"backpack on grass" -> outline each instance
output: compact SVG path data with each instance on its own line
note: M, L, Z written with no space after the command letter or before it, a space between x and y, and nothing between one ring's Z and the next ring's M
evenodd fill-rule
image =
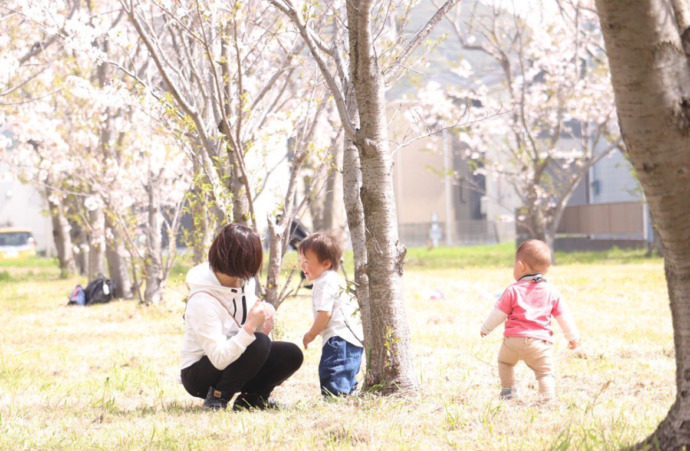
M85 306L101 303L106 303L111 301L113 297L112 291L113 285L112 281L100 273L97 278L89 283L84 290L86 299Z
M89 283L84 289L81 285L77 285L72 292L69 297L68 305L74 305L87 306L100 303L106 303L111 301L113 297L113 291L114 283L103 275L99 274L97 278Z

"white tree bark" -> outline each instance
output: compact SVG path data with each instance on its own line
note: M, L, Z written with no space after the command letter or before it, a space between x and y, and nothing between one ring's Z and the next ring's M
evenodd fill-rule
M88 280L92 281L100 274L105 274L105 220L102 207L89 212L88 249Z
M646 0L631 2L623 0L596 0L605 39L622 136L644 191L662 242L665 260L665 267L674 331L677 394L676 399L667 416L649 438L637 447L647 449L675 450L690 446L690 228L686 227L690 219L690 62L683 43L690 33L687 17L688 1Z
M72 242L70 234L70 225L64 213L62 205L58 202L55 202L50 199L50 189L48 195L48 203L53 229L53 236L59 262L61 278L65 278L76 272L77 268L72 249Z
M126 250L122 238L121 233L118 229L116 224L106 218L106 225L112 235L106 241L106 257L110 279L114 282L113 293L114 297L124 299L132 299L133 293L131 279L129 273L129 266L126 260Z
M334 143L332 154L333 160L333 166L329 173L326 185L326 189L323 207L321 214L321 228L324 230L330 230L344 226L344 219L341 212L344 212L343 197L343 179L341 169L343 166L343 143L341 138L339 141Z
M148 183L145 187L148 197L148 220L145 233L146 237L146 258L144 270L145 278L145 284L144 303L149 304L158 304L162 302L163 296L163 267L161 255L162 245L162 240L161 229L162 225L159 178L157 175L150 174Z

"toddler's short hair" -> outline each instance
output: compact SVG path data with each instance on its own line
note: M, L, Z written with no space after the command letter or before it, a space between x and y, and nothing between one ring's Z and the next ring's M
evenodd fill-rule
M214 240L209 250L208 259L211 269L215 272L245 280L249 280L257 274L261 267L263 259L263 251L259 236L253 229L239 224L232 223L223 227Z
M334 236L330 234L319 232L310 235L300 242L298 249L300 254L305 254L306 251L312 251L316 256L318 258L319 262L330 261L331 265L330 269L334 270L338 270L343 251L338 239Z
M518 246L516 253L516 258L521 260L534 270L545 271L551 266L551 251L547 244L540 240L534 239L526 240Z

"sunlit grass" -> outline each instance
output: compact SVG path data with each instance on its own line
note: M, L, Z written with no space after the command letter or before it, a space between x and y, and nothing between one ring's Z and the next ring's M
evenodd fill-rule
M582 333L582 351L569 352L559 331L556 347L558 403L552 407L536 406L536 389L531 371L521 364L517 369L521 399L511 403L499 402L495 359L502 335L499 330L482 340L477 330L499 294L511 281L510 260L514 248L479 248L454 251L437 248L440 264L423 249L410 251L410 263L405 275L405 289L416 373L420 382L420 392L401 397L381 397L370 395L325 404L319 396L317 368L319 353L315 346L306 351L304 367L274 393L276 398L290 406L283 412L210 413L200 410L201 401L190 397L178 383L178 353L181 340L185 264L176 269L167 291L167 303L149 308L128 300L86 308L65 307L67 296L75 284L84 282L78 277L60 281L56 267L38 265L6 266L7 280L0 279L0 433L0 449L247 449L268 448L303 449L618 449L648 436L666 413L676 393L671 321L661 259L619 257L618 263L593 258L559 262L547 275L565 295ZM312 318L307 290L301 296L289 298L279 310L279 338L299 343ZM428 265L413 263L413 258L426 261Z

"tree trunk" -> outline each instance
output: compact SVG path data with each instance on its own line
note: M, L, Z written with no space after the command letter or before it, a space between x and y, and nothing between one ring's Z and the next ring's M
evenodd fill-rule
M227 150L230 172L231 174L228 187L232 195L232 218L233 222L247 226L251 225L250 224L248 201L241 171L239 168L239 163L235 154L232 150Z
M343 177L339 171L343 166L343 142L333 142L333 167L329 172L326 187L325 199L321 213L321 225L324 230L328 231L342 226L343 196Z
M132 299L133 296L132 285L129 273L129 269L126 257L127 252L123 243L121 234L116 225L112 223L106 217L106 225L110 231L111 236L106 243L106 258L108 265L109 276L113 283L113 296L117 298L126 299Z
M239 165L238 157L235 153L242 151L238 149L231 148L230 140L226 138L225 142L228 161L228 172L230 175L227 186L232 196L232 221L239 224L246 225L250 223L247 193L245 191L245 185ZM221 41L221 75L224 82L224 95L225 99L223 106L226 116L230 117L232 113L231 107L229 102L232 97L231 81L234 75L230 72L229 63L230 58L229 49L229 43L226 38ZM229 128L228 122L222 120L220 130L227 137L234 131ZM244 114L241 110L238 114Z
M149 174L149 182L145 187L148 198L148 222L146 226L146 259L144 271L145 277L145 287L144 300L145 304L158 304L162 302L163 283L162 276L163 271L161 254L162 246L162 241L161 228L162 224L161 215L161 207L159 177L153 174Z
M677 396L667 416L652 435L637 447L665 450L678 449L690 446L690 229L686 226L690 218L690 116L690 67L685 45L690 34L687 2L656 0L631 2L623 0L596 0L608 54L621 131L631 161L636 170L661 238L674 332Z
M312 222L311 227L312 232L325 231L329 230L324 225L324 214L326 207L327 200L326 199L326 195L322 196L317 193L311 193L308 203L309 216L310 216ZM303 178L304 186L310 186L312 183L312 179L309 175Z
M280 224L275 224L273 218L268 218L269 248L269 257L267 271L267 279L266 286L265 301L271 304L277 310L280 304L278 289L279 285L278 281L282 264L283 253L282 250L283 237L285 232L285 227L282 220Z
M404 305L402 279L405 251L398 238L397 218L392 178L392 158L388 143L385 96L383 79L374 47L371 26L371 2L353 0L347 2L349 35L350 39L350 60L353 65L353 83L358 109L360 126L353 141L358 151L361 168L362 184L360 193L366 227L367 271L369 278L369 299L372 333L368 338L369 364L367 383L381 386L384 392L417 388L413 370L409 341L409 331Z
M367 361L367 368L365 386L371 386L375 385L374 379L369 377L371 339L373 332L369 295L369 277L367 273L367 254L364 221L364 212L360 197L361 175L358 150L346 135L344 139L343 188L343 198L345 206L348 226L353 249L355 294L358 301L362 321ZM353 100L352 104L356 105Z
M197 160L193 158L194 173L196 176L188 197L188 204L192 222L191 236L188 236L186 245L192 247L192 261L194 265L198 265L207 259L207 251L210 246L209 242L211 226L211 221L208 203L208 194L204 186L211 183L206 176L203 175L204 172Z
M75 260L80 276L88 275L88 237L82 226L75 222L68 220L71 228L70 235L71 240L74 246L75 254Z
M302 148L296 150L290 169L290 176L283 204L284 208L283 214L279 224L275 224L273 219L269 217L268 224L268 228L270 239L269 258L269 262L267 270L266 301L272 304L277 311L285 296L278 292L279 286L279 277L284 255L287 249L288 241L288 236L290 229L290 225L294 218L295 212L296 200L295 196L297 188L297 177L306 154Z
M88 281L92 281L100 274L105 274L105 221L102 206L94 210L89 212L90 230L89 229L88 258Z
M191 241L193 252L193 264L198 265L207 259L208 243L208 239L210 235L209 218L203 195L197 192L193 194L193 198L191 202L192 226L192 232Z
M70 225L59 202L54 202L50 200L50 192L48 198L49 209L52 221L54 242L56 247L60 270L60 278L66 278L77 271L77 268L72 249L72 242L70 234Z

